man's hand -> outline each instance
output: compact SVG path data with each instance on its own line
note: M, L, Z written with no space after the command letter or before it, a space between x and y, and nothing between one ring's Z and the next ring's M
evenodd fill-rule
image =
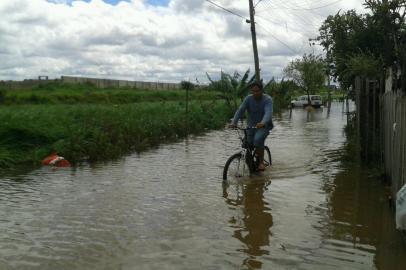
M256 126L256 128L261 129L259 128L264 128L265 126L266 125L262 123L258 123Z
M237 128L237 125L235 124L229 124L228 127L230 128L234 128L232 129Z

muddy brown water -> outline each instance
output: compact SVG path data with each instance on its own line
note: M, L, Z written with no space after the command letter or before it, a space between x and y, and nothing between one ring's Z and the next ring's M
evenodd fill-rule
M0 269L227 269L406 269L406 249L400 234L395 229L394 216L389 208L383 186L368 169L362 168L356 163L343 161L346 140L343 130L347 117L341 113L341 105L335 104L330 115L324 109L308 113L299 108L276 117L276 128L267 141L272 152L274 163L272 170L263 175L222 185L222 168L227 158L239 148L236 131L224 130L212 132L138 154L128 156L118 161L69 169L43 168L26 174L0 175Z

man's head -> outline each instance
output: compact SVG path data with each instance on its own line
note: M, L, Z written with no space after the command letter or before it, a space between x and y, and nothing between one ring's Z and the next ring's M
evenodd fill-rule
M255 99L260 99L262 97L263 93L263 89L262 84L258 82L255 82L251 84L250 83L249 88L251 93Z

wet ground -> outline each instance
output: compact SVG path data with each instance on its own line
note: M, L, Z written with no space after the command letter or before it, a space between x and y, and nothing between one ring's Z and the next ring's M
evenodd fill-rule
M228 156L237 151L239 146L236 131L226 130L212 132L145 152L128 156L115 162L69 169L43 168L26 174L0 175L0 269L231 269L406 269L406 249L400 234L395 230L394 215L389 208L383 186L371 170L360 167L357 162L346 160L345 135L342 131L347 121L340 104L335 104L330 115L325 109L307 113L299 108L275 118L276 128L267 141L273 155L274 167L263 175L222 185L222 168Z

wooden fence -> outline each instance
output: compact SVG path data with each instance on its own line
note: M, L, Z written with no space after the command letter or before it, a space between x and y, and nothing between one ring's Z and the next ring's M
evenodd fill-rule
M394 197L397 192L406 182L406 96L399 90L385 89L385 79L375 80L370 80L363 78L357 78L354 84L355 88L357 126L360 149L362 159L368 163L379 164L383 166L386 178L391 184L391 192Z
M380 116L382 109L380 105L383 91L381 80L371 80L358 78L355 80L356 110L358 136L362 159L367 162L376 162L381 159L380 155L381 149L380 145L382 137L381 130L382 121Z
M383 159L385 174L392 183L392 194L394 194L405 184L406 178L406 97L398 93L388 92L383 95L381 104L383 109L381 116L383 125Z

